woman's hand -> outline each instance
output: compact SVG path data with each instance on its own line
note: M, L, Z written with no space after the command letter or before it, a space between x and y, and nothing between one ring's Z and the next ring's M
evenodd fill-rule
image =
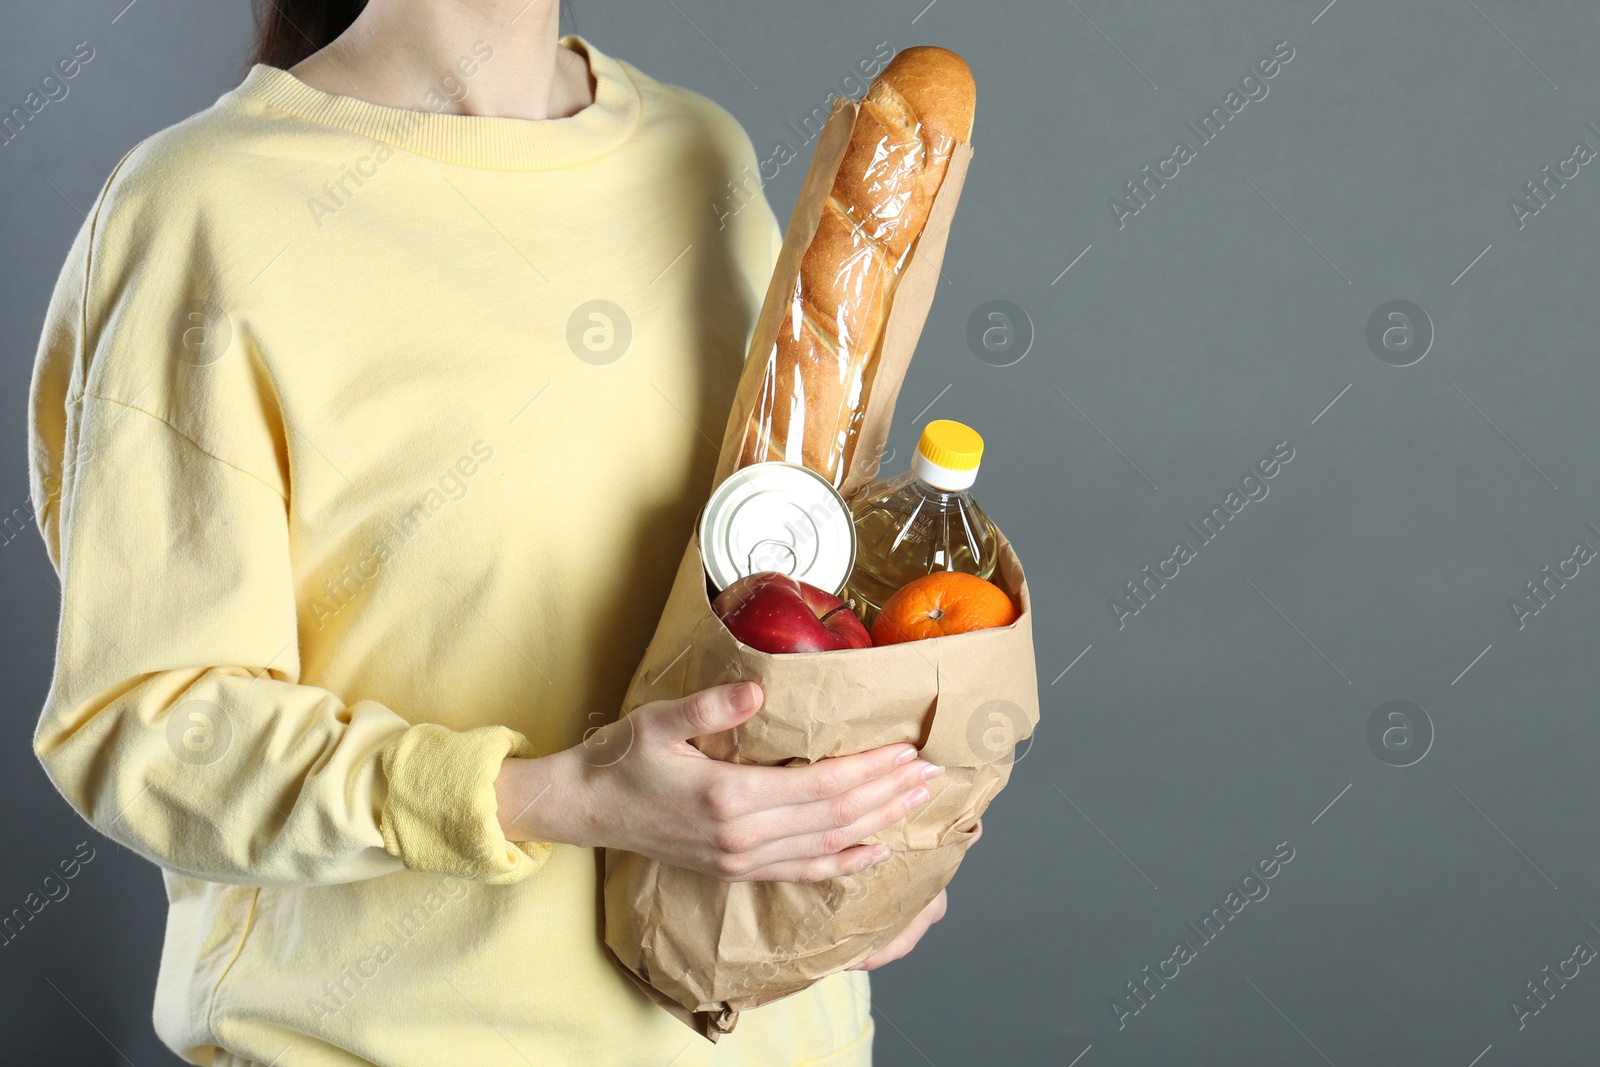
M901 958L910 953L930 927L943 918L947 910L947 893L942 888L938 895L898 934L880 951L850 969L854 970L871 971ZM976 826L974 835L968 841L966 847L970 848L982 836L982 823L980 818Z
M887 858L885 849L858 843L897 822L930 798L925 782L943 770L918 758L914 745L897 744L794 768L737 765L711 759L688 742L691 738L720 733L746 721L760 706L764 695L755 683L738 683L705 690L680 700L653 702L590 736L582 745L548 757L506 760L496 783L501 825L509 840L536 840L619 848L728 881L815 881L857 873Z

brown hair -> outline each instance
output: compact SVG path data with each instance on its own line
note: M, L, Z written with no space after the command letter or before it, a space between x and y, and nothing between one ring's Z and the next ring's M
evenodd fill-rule
M366 0L252 0L256 27L254 44L249 61L287 69L325 47L347 30L364 8Z

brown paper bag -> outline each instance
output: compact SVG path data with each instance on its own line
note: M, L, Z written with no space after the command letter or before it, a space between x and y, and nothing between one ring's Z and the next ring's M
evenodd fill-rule
M708 755L733 762L775 765L810 762L898 742L913 742L946 773L930 783L932 799L907 819L872 838L892 849L889 860L861 874L820 883L727 883L618 850L605 850L605 943L626 972L657 1002L712 1041L734 1028L739 1012L783 998L871 956L889 942L951 880L979 817L1007 780L1016 743L1032 733L1039 711L1032 642L1032 605L1021 563L1003 535L995 579L1022 609L1011 626L890 646L790 655L769 655L740 644L713 613L697 537L687 547L658 627L625 696L623 711L740 679L757 681L767 694L763 709L737 729L699 742ZM935 292L948 230L971 154L970 145L960 144L895 293L878 358L865 385L866 407L840 489L847 497L875 475L897 395ZM716 483L733 471L787 299L851 134L857 105L843 101L823 128L756 329L727 426Z
M706 754L733 762L775 764L808 762L899 742L918 743L925 758L947 769L929 784L934 797L904 821L872 838L893 850L889 860L859 875L812 884L769 882L726 883L625 852L606 850L605 942L626 969L682 1010L673 1012L712 1040L732 1028L738 1011L778 1000L876 953L946 886L956 871L979 816L1008 780L1014 747L1038 722L1030 597L1020 562L1003 536L996 579L1022 607L1020 619L1008 627L873 648L785 655L764 654L738 642L712 612L696 540L685 553L658 630L625 699L624 709L733 681L756 680L767 694L764 708L739 728L701 741Z

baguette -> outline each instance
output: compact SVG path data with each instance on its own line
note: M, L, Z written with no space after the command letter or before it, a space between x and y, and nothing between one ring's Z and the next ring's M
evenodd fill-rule
M738 467L771 459L800 463L839 485L843 480L851 442L866 408L866 393L896 285L929 213L957 143L970 140L976 88L967 64L953 52L935 47L914 47L899 53L879 75L859 105L850 140L812 240L804 253L758 398L747 424Z

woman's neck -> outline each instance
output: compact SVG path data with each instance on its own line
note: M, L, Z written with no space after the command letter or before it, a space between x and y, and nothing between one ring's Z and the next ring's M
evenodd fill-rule
M536 120L571 116L594 101L594 85L585 58L559 45L558 0L370 0L352 26L330 45L290 69L297 78L322 91L396 108Z

